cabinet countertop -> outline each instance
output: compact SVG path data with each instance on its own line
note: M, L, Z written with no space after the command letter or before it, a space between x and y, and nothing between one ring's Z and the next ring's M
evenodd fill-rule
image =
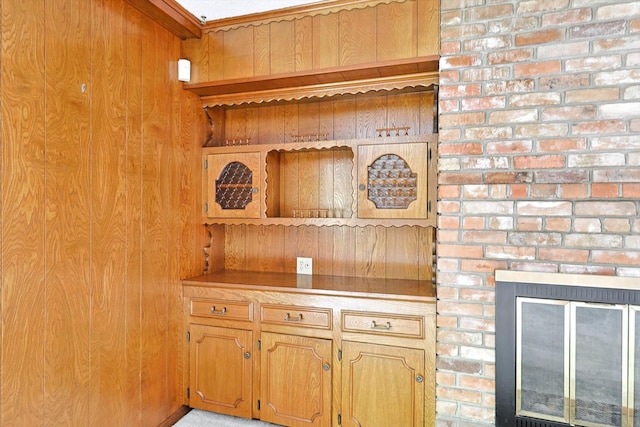
M397 279L388 279L342 276L316 275L300 275L292 273L240 271L238 270L222 270L182 280L183 286L228 288L233 289L245 289L261 291L271 291L305 293L311 294L406 300L415 300L435 303L436 297L435 288L431 281L423 280Z

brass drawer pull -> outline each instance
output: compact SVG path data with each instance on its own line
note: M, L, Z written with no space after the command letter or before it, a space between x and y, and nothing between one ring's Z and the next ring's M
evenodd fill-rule
M302 322L303 317L301 313L300 314L299 313L297 317L293 318L290 315L290 313L286 313L284 320L284 321L291 322Z
M379 329L390 330L391 328L391 323L387 321L385 324L377 324L376 321L372 321L371 324L371 329Z
M216 307L214 306L212 306L210 310L210 313L216 315L225 315L227 310L226 307L223 307L223 309L219 311L216 311Z

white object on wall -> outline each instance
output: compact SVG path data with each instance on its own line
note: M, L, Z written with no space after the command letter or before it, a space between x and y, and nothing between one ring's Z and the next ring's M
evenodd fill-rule
M191 68L191 64L189 60L187 59L179 59L178 62L178 81L189 82L190 80Z

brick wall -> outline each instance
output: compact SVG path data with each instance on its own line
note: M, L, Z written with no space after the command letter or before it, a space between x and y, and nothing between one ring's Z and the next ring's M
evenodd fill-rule
M438 288L437 408L439 426L494 423L495 334L494 302L494 269L506 269L630 276L640 276L640 1L554 0L441 0L440 173L439 177Z

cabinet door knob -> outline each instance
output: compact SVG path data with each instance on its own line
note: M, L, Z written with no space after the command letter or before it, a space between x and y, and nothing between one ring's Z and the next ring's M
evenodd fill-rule
M323 370L325 371L329 371L330 369L330 365L328 363L324 363L323 366Z
M364 191L366 188L367 187L363 184L359 184L358 188L360 191Z
M416 382L421 383L422 383L424 379L423 376L419 375L417 375L416 378Z
M226 313L226 307L223 307L223 309L219 311L216 311L216 307L214 306L212 306L210 310L211 314L218 315L225 315Z
M244 358L247 359L248 359L252 356L251 355L249 352L245 352L244 354Z
M251 189L251 191L253 194L257 194L258 192L258 188L255 188L255 187Z

